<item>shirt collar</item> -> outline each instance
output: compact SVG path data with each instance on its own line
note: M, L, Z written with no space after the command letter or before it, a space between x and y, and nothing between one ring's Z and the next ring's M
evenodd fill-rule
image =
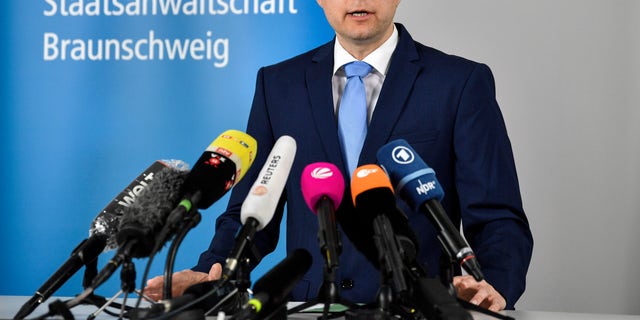
M398 42L398 32L394 24L393 32L391 36L379 47L362 60L372 66L376 70L383 75L386 75L387 69L392 55ZM339 42L336 36L334 48L334 64L333 73L334 75L344 64L358 60L345 50Z

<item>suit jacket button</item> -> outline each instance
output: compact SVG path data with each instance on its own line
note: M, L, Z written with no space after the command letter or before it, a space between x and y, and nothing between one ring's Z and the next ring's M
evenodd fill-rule
M354 283L353 280L349 279L343 279L340 284L341 288L344 289L352 289L354 287Z

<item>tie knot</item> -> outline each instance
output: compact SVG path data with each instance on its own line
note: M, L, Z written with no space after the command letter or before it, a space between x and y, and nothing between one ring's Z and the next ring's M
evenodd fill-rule
M354 76L363 77L370 73L370 72L372 68L370 65L365 62L361 61L353 61L355 62L351 62L344 65L344 68L347 78L353 77Z

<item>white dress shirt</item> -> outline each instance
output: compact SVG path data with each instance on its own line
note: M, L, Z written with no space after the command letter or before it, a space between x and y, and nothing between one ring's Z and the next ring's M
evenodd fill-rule
M365 86L366 94L368 117L369 123L376 104L387 72L389 63L392 55L398 42L398 33L394 24L394 29L392 34L382 45L372 52L362 60L372 66L372 71L363 80ZM337 114L341 97L347 81L343 66L350 62L358 60L344 49L336 37L334 49L334 67L332 81L332 85L334 108L335 113Z

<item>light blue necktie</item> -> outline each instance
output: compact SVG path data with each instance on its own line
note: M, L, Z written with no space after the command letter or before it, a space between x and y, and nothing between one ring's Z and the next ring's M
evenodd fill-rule
M357 167L359 157L367 132L367 108L365 87L362 78L369 74L372 68L369 64L361 61L355 61L344 65L344 70L347 77L347 82L340 103L338 112L339 134L347 166L349 173L346 175L350 177Z

